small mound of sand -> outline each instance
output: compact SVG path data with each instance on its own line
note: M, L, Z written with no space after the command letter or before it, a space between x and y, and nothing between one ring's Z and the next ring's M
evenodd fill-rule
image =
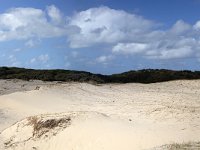
M37 116L29 117L17 123L3 131L1 135L4 145L4 149L9 150L48 150L90 150L129 150L145 148L144 144L140 139L135 136L135 132L131 126L132 125L121 121L113 119L103 114L95 112L73 112L69 113L65 113L46 115L41 115Z
M30 143L31 141L34 143L33 141L44 140L50 139L53 136L55 136L60 132L66 128L71 125L71 119L75 117L78 114L73 113L69 114L65 113L65 114L42 115L34 116L29 117L17 123L3 131L0 135L4 142L3 142L5 149L14 149L12 148L20 149L24 149L22 145L26 145L26 143Z
M66 149L64 148L74 149L74 147L67 142L67 141L63 143L63 140L68 138L69 139L74 140L78 133L79 132L81 132L82 128L77 128L77 130L73 137L71 133L68 137L65 130L69 131L70 133L70 128L68 129L66 128L71 126L75 126L80 123L93 120L95 118L97 118L101 120L100 118L107 118L107 116L106 115L94 112L72 112L70 113L62 113L33 116L27 118L21 121L16 123L10 127L6 129L0 134L0 138L2 138L3 144L3 149L28 150L38 149L45 150L43 149L53 150ZM90 126L86 129L86 131L91 132L90 130ZM72 123L72 122L77 122L73 124ZM75 147L76 143L74 143ZM77 147L79 143L77 143ZM59 139L62 138L62 140ZM57 145L56 147L54 146Z

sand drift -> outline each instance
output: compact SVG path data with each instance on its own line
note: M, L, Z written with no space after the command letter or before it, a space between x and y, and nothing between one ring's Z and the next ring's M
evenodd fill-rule
M0 113L0 141L2 150L58 150L123 150L138 150L169 149L167 144L195 142L193 145L184 145L185 149L200 149L200 81L177 81L144 85L145 84L118 84L94 85L83 83L63 83L34 81L28 82L17 80L1 80Z

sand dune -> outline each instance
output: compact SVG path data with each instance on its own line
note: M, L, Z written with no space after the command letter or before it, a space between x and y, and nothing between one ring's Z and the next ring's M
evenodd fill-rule
M179 143L193 141L200 141L200 80L186 81L179 81L151 84L118 84L94 85L83 83L55 83L36 81L29 82L21 81L9 81L1 80L1 86L0 107L0 136L2 143L2 149L30 150L34 149L41 150L61 150L65 149L72 150L122 150L133 150L151 149L154 147L172 143ZM33 118L37 118L35 121L40 128L38 130L40 136L36 136L34 123L30 123ZM8 88L4 89L5 85Z

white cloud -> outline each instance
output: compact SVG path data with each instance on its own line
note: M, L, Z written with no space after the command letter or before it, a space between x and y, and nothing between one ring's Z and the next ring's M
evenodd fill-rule
M91 8L84 11L78 12L72 16L64 16L56 6L52 5L47 7L46 10L31 8L14 8L0 14L0 40L1 42L9 40L27 40L24 46L32 47L37 43L32 39L38 39L56 37L66 37L70 47L73 48L79 48L95 46L105 46L107 50L110 46L112 54L109 56L102 56L96 59L96 62L106 62L112 59L110 56L117 54L130 55L138 55L144 58L151 59L171 59L191 57L200 57L200 20L193 25L185 22L183 20L179 20L171 27L167 29L162 29L154 22L135 14L126 12L122 10L117 10L106 7ZM37 61L45 63L49 61L49 56L45 54L32 59L31 63L36 63ZM79 54L75 51L70 54L75 58Z
M195 25L192 27L196 30L200 30L200 21L197 21Z
M172 38L172 40L165 38L166 39L161 39L158 41L156 41L152 42L152 41L145 43L119 43L113 47L112 51L114 54L118 54L118 53L126 55L139 55L144 58L151 59L176 59L181 58L194 57L200 53L200 42L197 40L193 38L181 38L174 40Z
M48 54L43 54L39 56L31 59L30 62L31 63L36 63L43 64L47 64L49 62L50 58Z
M200 34L195 33L195 30L200 29L200 21L195 24L194 26L187 23L182 20L178 20L171 28L164 30L159 29L156 23L150 20L145 19L140 16L133 14L128 13L124 11L111 9L107 7L101 7L97 8L91 8L87 10L83 11L77 13L69 19L69 25L73 25L78 27L80 29L76 31L78 32L73 32L73 34L69 34L68 40L71 48L75 48L88 47L96 45L106 45L104 44L112 45L112 54L136 55L140 55L144 58L153 59L169 59L184 58L194 56L200 53L200 42L199 38ZM97 60L102 61L106 58L102 56L102 57Z
M115 57L111 55L105 56L107 55L105 55L98 57L96 60L96 62L104 64L106 64L114 58Z
M120 42L120 41L132 39L132 40L136 39L142 35L147 32L155 25L152 21L145 19L140 16L128 13L124 11L120 10L111 9L107 7L100 7L98 8L92 8L85 11L78 12L78 13L71 17L70 22L69 20L69 25L77 26L80 30L78 32L74 33L71 35L69 35L69 39L68 39L71 47L74 48L86 47L91 46L97 44L113 43Z
M47 6L47 13L53 23L58 24L60 24L63 20L61 13L59 9L53 5L49 6Z
M11 9L5 13L0 14L0 41L26 39L36 37L40 38L57 37L61 36L66 35L67 29L63 26L64 27L59 27L48 21L45 11L39 10L41 9L29 8L15 8ZM48 12L50 16L51 13L51 18L55 20L56 19L53 15L52 9L56 9L52 6L51 5Z
M171 49L165 49L158 51L156 51L158 52L152 55L147 56L152 59L175 59L182 58L186 58L192 55L193 51L192 51L191 47L186 47L188 46L184 47L183 47Z
M113 45L112 52L115 53L120 53L126 55L132 54L133 55L138 54L136 55L141 55L141 57L151 59L175 59L191 57L198 57L198 56L200 52L200 40L199 38L200 34L196 33L192 28L192 26L182 21L177 21L172 27L170 30L163 31L155 30L145 35L146 38L137 40L142 43L138 44L133 42L129 43L119 43L114 46Z
M173 26L171 30L172 33L177 34L181 34L185 32L190 31L190 29L192 29L191 25L190 25L182 20L178 20Z
M142 43L119 43L115 46L114 46L112 50L114 54L115 53L130 54L137 54L142 53L148 49L149 48L148 44Z
M109 44L107 45L112 45L112 52L115 54L120 53L126 55L140 55L144 58L159 59L171 59L191 57L191 56L195 57L200 51L200 41L199 39L200 33L195 32L195 30L200 30L200 21L193 25L187 23L182 20L178 20L171 28L163 30L159 29L156 23L150 20L145 19L140 16L133 14L128 13L124 11L111 9L107 7L101 7L97 8L91 8L87 10L79 12L70 18L69 24L79 27L79 32L75 32L68 37L69 42L71 47L74 48L87 47L101 44L102 45Z

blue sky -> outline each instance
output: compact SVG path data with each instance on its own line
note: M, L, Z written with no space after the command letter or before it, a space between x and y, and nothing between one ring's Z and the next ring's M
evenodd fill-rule
M26 0L2 0L0 7L0 66L11 66L42 69L64 69L89 71L95 73L109 74L122 72L130 70L135 70L149 68L160 68L182 70L188 69L191 70L200 70L200 0L119 0Z

